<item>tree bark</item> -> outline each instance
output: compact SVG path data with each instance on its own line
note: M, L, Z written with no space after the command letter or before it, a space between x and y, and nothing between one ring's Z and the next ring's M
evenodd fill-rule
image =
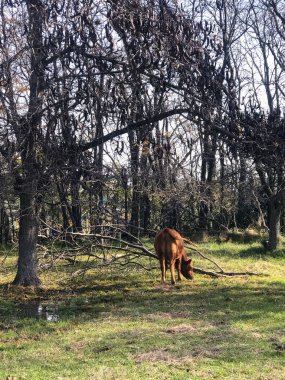
M129 135L130 150L131 160L131 167L132 189L131 207L131 216L129 230L132 235L138 236L140 224L139 226L140 218L139 220L140 212L140 186L141 184L139 178L139 144L140 140L138 136L135 137L134 133L130 132Z
M124 190L124 223L126 227L128 224L128 177L126 168L123 167L121 173L121 180L122 186Z
M11 235L9 218L6 209L4 205L0 208L0 243L3 244L8 244L10 241L11 243Z
M76 178L71 182L71 197L72 203L71 208L72 216L73 232L81 232L82 230L82 218L81 205L79 191L80 186L79 184L79 180L80 179Z
M201 137L203 146L202 158L201 177L201 184L204 188L202 194L202 198L200 203L199 218L199 226L201 230L206 232L211 229L211 223L208 218L211 211L212 195L212 182L215 176L216 164L216 154L217 144L216 137L212 136L205 132L205 135Z
M38 190L39 184L42 174L40 170L41 165L38 159L39 148L37 142L38 132L41 128L44 78L44 69L43 65L44 51L42 38L44 17L45 8L41 0L31 0L26 2L29 19L28 41L31 47L30 68L31 72L29 80L29 102L27 114L19 120L15 125L15 132L18 144L21 146L21 169L17 171L16 175L17 181L16 185L19 192L20 200L19 252L18 267L16 276L13 282L14 285L29 286L38 286L40 283L37 272L37 252L36 248L39 228L39 194Z
M150 227L151 208L151 204L148 193L147 194L146 190L145 188L141 198L141 206L140 211L141 217L141 226L145 235L147 234Z
M264 187L266 193L268 197L268 216L269 238L267 248L271 251L278 249L279 242L280 238L280 226L282 211L284 210L285 202L285 189L281 188L283 176L281 174L279 181L279 185L281 189L279 191L275 192L271 189L270 185L273 187L270 182L268 183L266 182L266 178L262 169L259 163L256 163L256 168L261 182Z
M36 249L39 226L36 190L35 182L28 182L22 187L23 189L20 194L20 215L19 238L19 254L17 274L13 282L14 285L27 286L40 286L40 281L37 272L37 253Z
M280 240L280 221L283 208L283 204L281 199L278 199L281 197L275 196L270 200L269 205L269 235L268 248L270 251L274 251L278 249L279 244Z
M64 232L68 231L68 230L70 226L68 214L70 214L69 205L67 201L67 197L64 188L65 184L57 182L57 188L60 201L62 217L62 224L63 230ZM63 181L61 177L60 179L62 181Z

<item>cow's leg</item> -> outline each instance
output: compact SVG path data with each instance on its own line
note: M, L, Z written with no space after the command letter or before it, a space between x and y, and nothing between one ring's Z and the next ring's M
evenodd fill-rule
M175 260L172 259L171 262L170 271L171 269L171 283L175 285L176 284L175 277Z
M163 285L166 281L166 265L165 258L161 258L160 260L161 274L161 282Z
M177 260L177 267L178 277L178 281L181 281L181 260L179 260L181 259Z

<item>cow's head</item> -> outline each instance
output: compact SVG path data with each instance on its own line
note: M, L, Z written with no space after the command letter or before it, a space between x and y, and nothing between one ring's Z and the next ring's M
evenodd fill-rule
M181 264L181 272L184 277L188 279L193 279L194 275L193 266L193 260L191 259L187 259L189 260L182 261Z

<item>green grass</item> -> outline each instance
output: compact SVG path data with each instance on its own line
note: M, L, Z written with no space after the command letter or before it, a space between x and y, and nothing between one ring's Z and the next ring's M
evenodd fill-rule
M234 380L259 379L284 379L285 357L285 251L280 251L272 255L264 253L259 244L210 243L199 246L201 250L216 260L228 271L256 271L270 274L267 276L248 276L216 279L206 276L197 275L193 281L183 280L181 286L161 286L159 270L147 271L131 269L109 269L93 270L80 277L71 277L71 273L79 268L63 265L42 273L43 288L37 291L6 286L15 274L15 255L9 254L1 267L0 278L0 379L114 379L118 380L147 379L230 379ZM211 268L210 264L194 255L195 265L201 268Z

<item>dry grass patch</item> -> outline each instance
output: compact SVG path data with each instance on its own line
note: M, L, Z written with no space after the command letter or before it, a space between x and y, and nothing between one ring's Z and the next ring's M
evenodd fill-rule
M69 346L68 348L72 351L76 353L78 352L82 352L86 347L87 346L87 342L85 341L75 341L77 342L72 342Z
M132 356L136 363L153 363L162 362L169 365L183 365L193 363L198 360L203 359L215 359L219 357L221 353L221 349L218 347L201 347L198 349L193 349L193 351L188 351L187 355L179 356L171 351L167 348L163 349L157 349L142 353L136 354Z
M180 324L175 326L174 326L171 328L166 330L165 332L169 334L187 334L192 333L197 329L192 325L184 324Z
M149 321L165 320L182 319L186 319L191 317L191 313L189 312L169 311L171 312L162 312L150 313L145 315L144 320Z
M153 362L163 362L167 364L175 365L180 364L187 364L192 362L193 358L190 356L178 357L173 354L170 350L166 349L156 349L150 351L134 355L133 354L133 359L134 359L136 363Z

